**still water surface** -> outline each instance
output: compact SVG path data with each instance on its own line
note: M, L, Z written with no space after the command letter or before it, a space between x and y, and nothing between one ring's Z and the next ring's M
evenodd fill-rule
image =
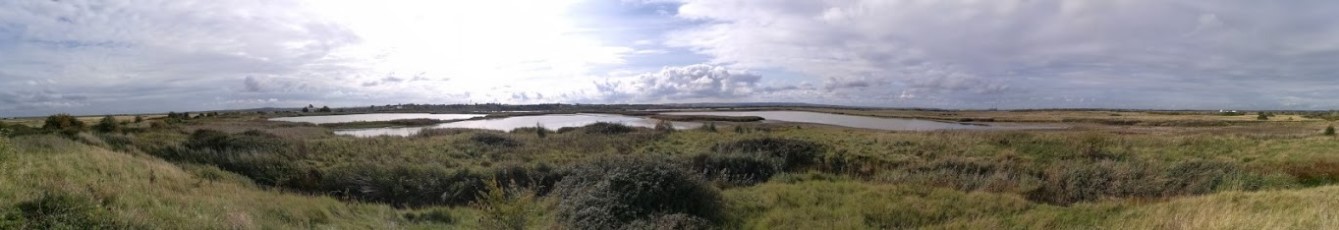
M756 116L765 118L765 122L800 122L859 128L902 131L952 130L1002 130L1025 129L1056 129L1064 126L1048 124L1015 124L993 123L966 124L913 119L884 118L798 111L705 111L701 112L669 112L664 114L689 115ZM608 122L640 127L654 127L658 120L648 118L610 114L551 114L549 115L520 116L497 119L474 120L445 123L427 127L397 127L362 129L336 130L336 134L364 137L385 135L406 136L413 135L425 128L465 128L488 129L508 131L516 128L541 126L551 129L583 126L598 122ZM483 116L478 114L442 114L384 113L382 114L365 114L276 118L272 120L318 123L325 123L363 121L382 121L400 119L427 118L447 120ZM700 127L703 123L693 122L672 122L677 129L690 129Z
M303 122L316 124L335 123L366 121L386 121L402 119L416 119L423 118L444 120L465 119L484 116L484 114L441 114L419 113L374 113L370 114L329 115L321 116L308 116L288 117L274 118L270 120L296 122Z
M497 119L474 120L445 123L427 127L397 127L362 129L340 130L335 131L336 134L364 137L385 135L406 136L413 135L425 128L464 128L487 129L509 131L517 128L542 126L548 129L556 129L566 127L578 127L600 122L618 123L630 126L645 127L654 127L658 120L638 117L608 114L552 114L550 115L520 116ZM678 129L690 129L700 127L701 123L689 122L673 122L674 127Z
M990 123L978 123L968 124L927 120L871 117L800 111L704 111L702 112L669 112L663 114L686 115L748 116L754 116L763 117L768 122L784 121L822 124L858 128L901 131L955 130L990 130L1013 129L1047 129L1064 128L1060 126L1041 124L1012 124Z

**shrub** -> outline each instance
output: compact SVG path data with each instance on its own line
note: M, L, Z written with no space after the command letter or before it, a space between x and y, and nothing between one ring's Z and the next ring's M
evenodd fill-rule
M702 131L709 132L716 132L718 131L714 122L709 122L700 127L701 132Z
M470 137L471 141L482 144L490 146L507 147L513 147L520 146L522 143L509 137L505 136L501 134L489 133L477 133Z
M527 226L530 214L537 209L535 202L535 196L532 192L524 191L514 188L506 188L500 185L497 180L486 182L487 189L480 192L478 200L473 205L482 212L479 222L481 229L513 229L518 230L523 229Z
M714 229L711 222L703 218L684 214L671 214L667 215L661 215L648 219L635 221L623 227L623 229L636 230L701 230Z
M654 127L655 130L662 132L671 132L675 131L675 127L674 127L672 122L668 120L659 120Z
M10 136L10 137L26 135L42 134L49 133L42 129L35 128L20 124L6 124L0 121L0 136Z
M184 144L185 147L195 149L207 149L222 152L227 152L231 151L236 152L256 151L267 152L282 152L288 150L288 144L277 136L262 131L254 130L247 131L236 135L232 135L219 131L204 129L200 129L192 133L189 138Z
M715 154L702 154L689 158L687 167L700 174L705 178L727 186L742 185L751 185L764 182L781 171L782 162L777 158L754 155L734 154L719 155Z
M801 140L768 137L766 138L749 139L714 145L713 150L718 153L727 153L758 154L764 156L777 158L780 160L782 169L789 171L801 170L814 164L824 149L823 145L813 142Z
M447 224L452 224L456 222L456 218L446 209L437 208L419 212L410 212L403 215L406 220L413 222L417 222L421 223L426 222L435 222Z
M1324 131L1324 135L1331 136L1335 136L1335 129L1333 125L1330 125L1329 127L1328 125Z
M81 131L85 130L86 126L83 122L72 116L67 114L55 114L47 117L44 123L43 129L50 131L60 132L68 136L72 136Z
M601 122L597 122L583 127L585 133L590 134L604 134L608 135L613 134L621 134L631 132L635 130L628 126L621 124L617 123Z
M1269 177L1250 173L1231 163L1208 161L1188 161L1164 166L1135 162L1121 162L1104 160L1096 162L1073 161L1057 163L1041 174L1043 181L1041 187L1028 193L1028 198L1037 201L1063 205L1077 202L1092 201L1102 197L1131 197L1158 198L1175 196L1204 194L1225 190L1253 190L1271 186Z
M1268 120L1270 115L1266 113L1262 112L1260 112L1259 114L1258 112L1257 120Z
M94 127L94 129L100 132L116 132L120 131L120 125L116 121L114 117L109 115L103 117Z
M618 229L631 226L638 221L654 220L663 215L681 214L711 221L720 221L723 205L719 192L688 172L665 162L641 159L621 158L600 160L576 167L570 175L558 183L555 193L558 198L557 217L559 223L569 228L580 229Z
M420 207L430 205L460 205L472 203L484 188L483 177L468 170L451 170L438 166L414 166L398 165L392 166L360 164L337 167L328 170L321 177L321 190L328 194L364 201L385 203L398 207Z
M21 229L131 229L130 227L117 223L105 209L89 197L63 193L47 193L36 199L19 203L17 206L21 213L16 222L21 222Z

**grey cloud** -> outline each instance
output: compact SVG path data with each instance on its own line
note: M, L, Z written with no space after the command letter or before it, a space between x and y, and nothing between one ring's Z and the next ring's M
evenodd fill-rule
M693 65L674 67L666 67L657 72L638 75L629 80L619 81L610 81L596 84L597 89L608 101L629 102L663 102L684 99L725 99L746 97L759 91L759 83L761 76L739 71L731 71L724 67L711 65L698 64Z
M1081 1L1036 0L967 1L794 1L686 0L681 5L677 17L702 22L701 26L681 30L669 36L667 44L710 56L713 62L741 68L774 68L838 80L824 87L856 89L834 93L865 93L864 98L898 98L903 95L917 95L914 99L873 101L882 105L950 106L1046 106L1054 104L1043 98L1100 98L1082 101L1078 106L1167 107L1192 105L1206 107L1249 105L1265 108L1326 105L1339 107L1339 101L1315 100L1339 95L1287 94L1278 91L1297 82L1339 86L1339 65L1332 64L1339 56L1339 24L1333 23L1333 12L1339 11L1339 1L1249 1L1207 2L1187 0ZM871 91L864 82L873 76L884 80L890 88ZM1237 88L1245 82L1255 82L1254 87ZM1190 82L1218 87L1183 85ZM1161 98L1176 97L1176 103ZM1222 93L1229 88L1236 93Z
M73 92L89 96L77 110L95 113L102 111L131 112L157 112L167 110L213 109L207 105L179 98L196 97L229 99L242 96L232 94L238 91L252 93L279 93L302 99L298 94L312 94L322 92L311 88L327 89L336 88L339 82L329 80L347 74L349 68L331 55L333 50L358 42L359 38L341 26L327 22L300 7L300 3L289 1L236 2L228 1L175 1L157 0L138 2L69 0L65 1L0 1L0 48L0 85L37 81L59 82L46 87L55 95L69 95ZM21 110L4 110L0 115L41 115L65 110L34 108ZM242 85L237 88L237 79L242 79Z
M261 83L252 76L247 76L244 80L244 87L245 91L250 92L259 92L263 90L262 83Z

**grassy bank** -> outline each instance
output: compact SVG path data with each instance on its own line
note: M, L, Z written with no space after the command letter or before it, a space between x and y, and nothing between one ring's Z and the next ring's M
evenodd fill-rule
M4 171L0 200L6 226L40 227L61 225L166 228L213 226L220 228L590 228L638 228L647 227L751 229L801 228L862 229L926 228L931 229L1064 229L1087 228L1141 229L1334 228L1335 183L1339 181L1339 158L1328 154L1339 147L1339 139L1319 134L1326 122L1286 122L1200 127L1145 127L1086 125L1064 130L888 132L793 124L731 123L714 129L662 130L606 124L556 130L529 127L508 132L465 129L433 129L414 136L361 138L333 135L329 127L225 116L130 131L24 135L1 139L0 171ZM47 210L76 210L75 215L56 215Z

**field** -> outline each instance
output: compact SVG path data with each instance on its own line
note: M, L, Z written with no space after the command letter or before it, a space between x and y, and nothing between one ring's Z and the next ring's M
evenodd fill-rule
M794 123L718 122L710 128L687 130L648 129L606 124L556 130L525 128L509 132L460 129L430 130L415 136L359 138L334 135L328 126L266 121L256 114L229 114L191 119L164 119L128 126L118 131L15 135L0 139L0 228L108 228L113 229L178 228L263 229L321 228L426 229L1174 229L1339 229L1339 138L1324 133L1329 121L1284 113L1260 121L1255 114L1193 114L1125 111L941 111L804 108L798 110L877 116L983 121L1063 123L1072 128L1056 130L895 132Z

